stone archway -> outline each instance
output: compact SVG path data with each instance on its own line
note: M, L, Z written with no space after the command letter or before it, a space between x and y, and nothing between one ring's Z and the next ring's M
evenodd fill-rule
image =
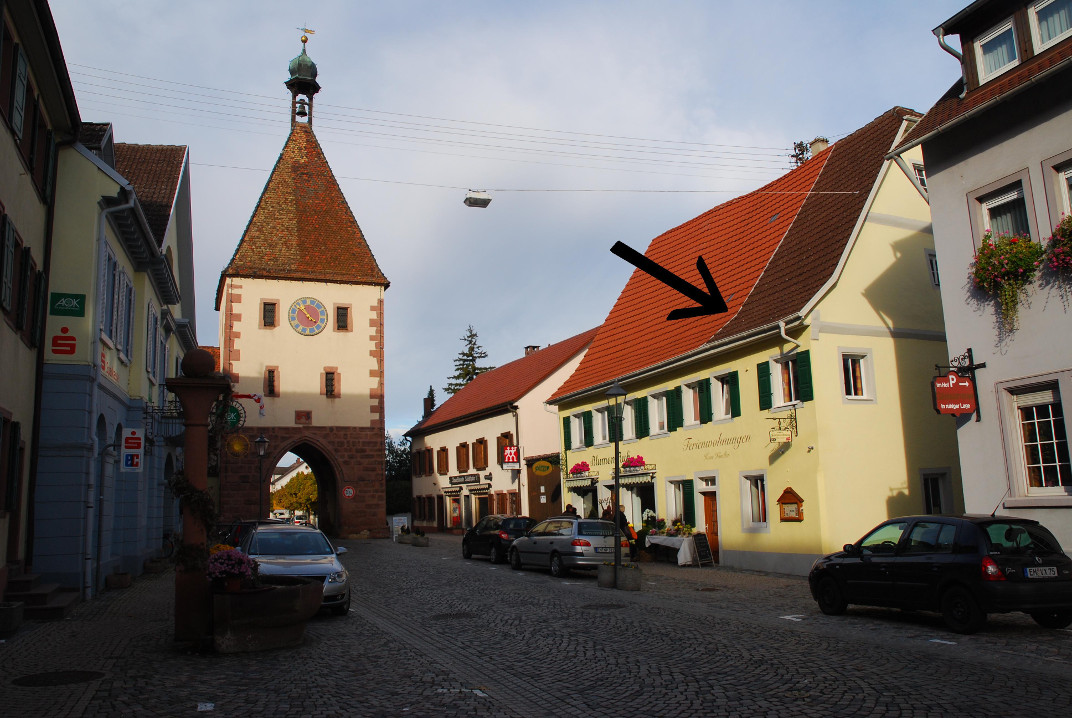
M275 457L274 467L288 453L296 455L308 465L316 480L317 485L318 501L315 511L320 529L329 536L338 537L342 526L339 508L339 471L330 455L314 441L303 439L272 452Z

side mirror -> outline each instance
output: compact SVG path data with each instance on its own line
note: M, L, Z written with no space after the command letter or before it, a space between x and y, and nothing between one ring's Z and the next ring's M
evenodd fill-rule
M846 544L842 547L844 552L849 555L859 555L859 550L855 544Z
M345 547L341 547L341 546L336 548L335 552L337 555L341 555L347 553L348 551L349 550Z

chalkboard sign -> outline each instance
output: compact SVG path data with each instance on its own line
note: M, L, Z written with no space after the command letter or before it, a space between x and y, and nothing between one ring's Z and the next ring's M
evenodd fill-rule
M709 561L714 567L715 563L709 542L705 533L695 533L693 536L697 555L698 565L702 567L705 561Z

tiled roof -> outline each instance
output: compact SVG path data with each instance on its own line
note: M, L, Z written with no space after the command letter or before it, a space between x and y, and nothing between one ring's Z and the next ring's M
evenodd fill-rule
M689 306L692 302L640 270L635 270L574 374L555 393L552 400L593 388L672 359L711 343L777 322L798 313L833 274L873 186L882 163L906 116L917 116L912 111L896 107L770 184L719 206L653 239L645 256L700 288L704 285L695 267L697 256L703 256L730 310L718 315L672 321L665 319L672 309Z
M83 122L79 127L78 141L87 147L92 149L99 148L107 134L110 127L110 123L99 123Z
M220 361L220 348L216 346L203 346L199 346L199 348L208 352L214 357L214 371L219 373L221 364Z
M1072 42L1067 41L1027 60L1017 67L967 93L963 98L959 96L963 89L963 79L958 80L898 144L895 154L917 144L933 132L947 128L966 118L969 113L990 103L999 101L1007 95L1025 87L1041 74L1061 64L1072 60Z
M424 435L437 428L511 404L519 400L588 345L596 335L597 329L592 329L479 375L462 389L448 399L428 417L409 430L406 435Z
M225 276L381 285L385 287L389 284L379 267L311 129L307 124L298 123L292 129L231 261L221 275L220 287Z
M144 145L115 143L116 170L133 185L137 198L158 246L162 245L174 203L187 153L186 146Z

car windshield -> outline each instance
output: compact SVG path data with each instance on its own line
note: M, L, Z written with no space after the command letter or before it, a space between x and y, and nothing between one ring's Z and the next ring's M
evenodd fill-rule
M266 531L262 530L257 532L252 539L249 552L252 555L277 555L300 556L328 555L333 553L332 549L324 536L318 532L306 532Z
M1038 524L1014 522L997 522L986 524L985 529L992 552L1011 554L1023 553L1032 554L1053 554L1062 552L1059 542L1047 529Z
M882 525L860 541L860 548L863 553L880 554L893 554L908 524L902 521L898 521Z
M580 521L578 527L578 535L585 536L613 536L615 532L613 524L605 521Z

